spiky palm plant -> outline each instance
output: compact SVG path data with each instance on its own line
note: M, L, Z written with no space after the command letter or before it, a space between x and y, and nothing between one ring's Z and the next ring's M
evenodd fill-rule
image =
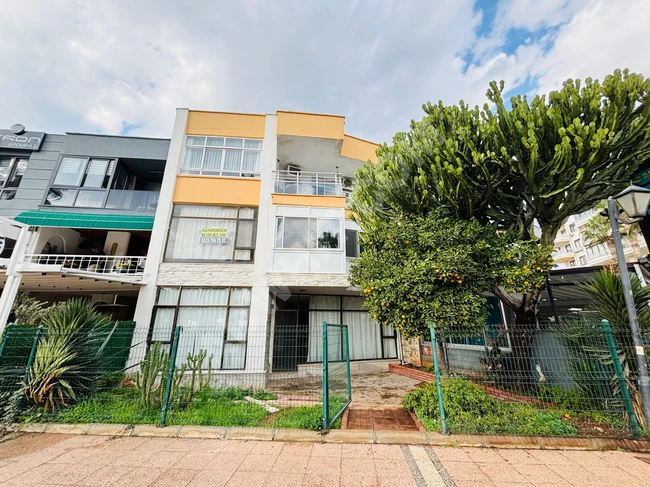
M623 286L619 273L611 270L599 271L589 282L579 285L590 297L588 309L596 313L600 318L609 320L617 350L618 360L620 361L638 421L645 427L643 410L638 386L637 367L631 334L628 323L628 317ZM594 324L565 322L558 327L558 336L560 340L578 350L586 362L579 364L574 361L573 367L588 367L592 371L595 361L602 366L611 367L612 358L598 323ZM638 279L633 276L630 280L636 309L642 334L647 334L650 330L650 286L642 287ZM618 379L614 376L611 381L615 395L619 393ZM573 375L575 381L579 383L580 377ZM579 372L579 368L572 372Z
M95 306L84 299L76 298L67 301L64 306L59 307L49 314L44 323L48 332L39 341L34 361L29 371L27 382L23 384L25 397L30 404L42 408L47 411L63 407L80 395L85 395L93 391L98 379L104 372L102 351L111 334L108 317L96 311Z

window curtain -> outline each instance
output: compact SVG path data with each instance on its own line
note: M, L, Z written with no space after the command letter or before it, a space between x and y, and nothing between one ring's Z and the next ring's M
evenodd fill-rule
M222 357L226 312L226 308L190 307L181 307L178 312L177 325L184 327L179 342L177 362L179 366L185 363L188 354L196 354L202 350L206 350L208 359L212 354L212 366L216 369L220 368ZM204 365L207 366L207 357Z
M191 148L186 148L185 157L183 163L183 168L190 169L200 169L201 167L203 155L203 148Z
M166 253L166 259L211 260L232 260L236 226L236 220L197 219L173 218ZM227 231L226 244L200 243L202 228L225 228Z
M358 297L343 297L343 324L348 325L348 336L350 348L350 360L373 359L378 359L382 358L381 339L381 334L379 324L371 318L368 312L362 308L364 298Z
M323 336L322 323L325 322L337 324L340 322L340 298L337 296L311 296L309 307L309 319L308 362L322 362L322 350Z

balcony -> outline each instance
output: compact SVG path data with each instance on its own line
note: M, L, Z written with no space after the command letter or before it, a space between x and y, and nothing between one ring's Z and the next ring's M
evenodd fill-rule
M146 260L146 256L115 256L93 255L39 254L26 254L23 258L18 270L24 272L58 273L92 277L96 279L132 282L142 281Z
M45 205L50 206L63 207L86 208L114 209L119 210L132 211L142 213L155 213L157 207L159 196L159 191L129 190L119 190L115 189L107 190L97 190L70 188L53 188L49 189Z
M280 194L306 195L319 196L344 196L341 175L336 173L308 172L301 171L275 170L273 173L273 193Z

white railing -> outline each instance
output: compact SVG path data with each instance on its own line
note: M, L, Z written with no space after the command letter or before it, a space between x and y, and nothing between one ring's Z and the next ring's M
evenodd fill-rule
M42 254L26 254L23 259L23 264L33 264L54 266L58 266L63 269L77 271L100 274L113 274L127 276L140 276L143 274L146 261L146 257L142 256L126 256L84 255Z
M273 192L281 194L315 195L328 196L343 196L343 191L340 174L334 173L308 172L301 171L299 172L284 170L275 170L273 174Z

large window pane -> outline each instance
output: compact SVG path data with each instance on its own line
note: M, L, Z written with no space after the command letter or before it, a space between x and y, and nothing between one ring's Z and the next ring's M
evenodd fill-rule
M339 248L340 220L334 220L318 219L318 248Z
M106 172L109 161L107 160L97 160L91 159L87 167L86 176L83 182L82 186L85 187L101 188L103 185Z
M220 288L186 288L182 290L180 304L183 305L226 306L228 303L228 289Z
M8 178L11 170L12 160L11 158L0 158L0 186L4 186L4 185Z
M86 158L64 157L61 162L55 179L54 184L58 185L75 186L79 186L81 182L84 173Z
M246 344L242 343L227 343L224 345L223 360L223 369L227 370L230 369L244 369L245 363Z
M281 217L277 217L276 222L276 228L275 247L278 248L282 248L283 246L284 219Z
M97 191L81 190L78 192L78 196L75 202L75 206L80 207L97 208L101 208L103 204L105 193L105 191Z
M248 319L249 312L249 308L231 308L229 311L227 333L226 340L231 341L245 341L246 339Z
M28 159L17 159L14 164L14 168L10 178L6 183L6 187L18 187L26 170L28 162ZM0 180L2 177L0 175ZM1 160L0 165L1 167Z
M262 140L246 139L244 142L244 146L245 148L256 149L261 149L263 141Z
M231 288L230 305L233 306L246 306L250 305L251 299L251 290L247 288Z
M223 149L206 149L205 155L205 159L203 163L203 169L206 170L219 171L221 168L221 164Z
M310 242L309 227L310 222L308 218L288 217L284 217L283 248L311 248Z
M254 247L254 237L255 223L257 222L251 221L240 221L239 224L237 238L236 247Z
M180 291L179 288L159 288L159 291L157 304L162 305L176 305L178 301L178 296Z
M243 161L242 172L247 173L260 173L260 165L261 153L257 151L244 151L243 156L244 157Z
M358 257L358 244L357 240L358 234L357 230L347 229L345 230L346 246L346 257L354 258Z
M170 341L172 337L172 332L175 313L175 309L171 308L158 308L155 313L152 336L152 341Z
M203 155L203 148L192 148L188 147L186 150L183 166L184 168L193 169L200 169L202 161Z
M234 218L237 218L237 207L231 207L209 206L187 205L175 205L173 212L173 216L194 217Z
M232 260L236 225L236 220L218 220L198 218L174 218L172 220L166 255L166 259L176 259L202 261L206 260L225 261ZM216 234L218 237L213 238Z
M59 206L73 206L77 194L77 190L73 189L59 188L49 188L45 203L46 205Z
M242 151L234 150L225 150L225 157L223 167L223 171L229 171L236 172L238 176L241 169L241 161Z

